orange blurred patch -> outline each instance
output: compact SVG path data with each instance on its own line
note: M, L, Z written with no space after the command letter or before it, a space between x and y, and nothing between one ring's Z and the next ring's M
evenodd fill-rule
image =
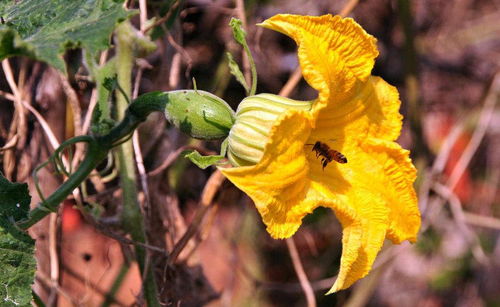
M71 200L64 200L63 207L61 217L61 223L62 231L66 233L75 231L81 227L82 223L82 216L78 209L74 206L74 202Z

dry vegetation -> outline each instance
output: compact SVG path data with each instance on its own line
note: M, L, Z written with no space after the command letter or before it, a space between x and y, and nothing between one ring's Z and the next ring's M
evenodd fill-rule
M345 11L378 39L380 53L374 72L400 89L405 126L399 142L411 150L419 172L417 186L423 222L417 244L385 245L371 274L350 289L331 296L323 295L333 282L341 252L341 229L330 210L316 210L294 237L301 263L315 293L317 306L496 306L500 303L500 104L500 0L430 0L412 1L409 15L404 14L405 1L258 0L245 1L215 0L186 0L170 32L159 37L157 50L135 66L133 77L136 93L192 87L192 77L196 78L198 88L218 94L236 108L245 91L230 75L224 53L230 50L241 63L242 51L234 41L228 23L232 16L245 17L249 44L255 58L259 77L258 92L283 93L295 99L312 99L316 94L304 81L294 77L297 61L294 43L283 35L259 28L255 24L277 13L291 13L315 15ZM176 306L304 306L306 301L286 243L269 237L250 199L212 169L201 170L178 155L185 148L192 147L204 152L218 152L219 143L194 141L170 127L161 114L154 114L141 126L135 139L141 201L145 214L151 257L163 301ZM108 159L109 167L106 176L92 176L86 184L88 198L83 198L81 193L66 201L59 211L31 229L32 236L37 239L38 268L35 289L50 306L95 306L101 303L132 252L129 240L113 225L121 208L121 191L112 159ZM30 172L49 156L62 140L86 132L90 104L94 103L93 86L82 63L80 51L75 50L65 55L70 72L67 79L45 64L22 58L4 60L0 77L0 170L11 180L29 183L32 195L36 194ZM140 300L140 273L132 263L112 301L119 306L128 306ZM39 173L41 188L46 196L64 180L47 167ZM98 221L80 214L74 204L100 209L102 218ZM148 1L148 17L158 14L161 1ZM137 28L144 27L137 15L132 19ZM139 1L129 1L129 7L139 8ZM15 103L19 96L26 104Z

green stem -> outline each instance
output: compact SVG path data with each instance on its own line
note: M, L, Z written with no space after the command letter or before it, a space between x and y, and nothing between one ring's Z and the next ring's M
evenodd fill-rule
M87 153L78 170L52 194L43 202L37 207L30 211L29 219L21 222L17 225L22 229L27 229L42 219L48 214L57 210L59 204L65 200L68 195L84 181L93 169L97 166L100 161L104 159L103 150L95 139L89 136L85 140L88 144ZM66 146L66 144L73 141L71 139L61 144L61 147Z
M243 45L245 51L248 58L251 70L252 76L252 83L250 91L249 96L251 96L255 95L257 86L257 75L256 66L252 55L247 43L246 44L246 40Z
M106 135L102 136L79 136L68 140L62 143L59 150L77 142L87 142L87 151L84 159L75 172L52 194L47 198L37 207L31 210L28 219L18 222L17 226L22 229L26 230L52 212L56 211L60 203L66 199L68 195L84 181L90 173L107 155L113 144L131 134L141 122L145 120L149 114L155 111L163 112L168 101L168 94L160 92L152 92L139 97L133 102L125 113L124 119ZM57 150L58 154L61 151Z
M118 147L118 160L120 171L120 181L122 190L123 202L121 221L123 229L130 234L133 240L142 243L146 243L146 237L144 229L144 223L138 200L138 194L136 184L137 180L135 171L136 163L135 165L133 145L131 141L127 141ZM118 119L125 119L125 114L128 107L128 99L131 95L131 78L134 59L134 33L131 25L127 22L123 22L116 30L117 45L116 50L116 66L118 83L123 90L116 94L116 106ZM144 296L148 306L159 306L155 281L151 266L146 266L146 259L147 255L144 247L136 244L135 248L136 256L141 272L144 277Z

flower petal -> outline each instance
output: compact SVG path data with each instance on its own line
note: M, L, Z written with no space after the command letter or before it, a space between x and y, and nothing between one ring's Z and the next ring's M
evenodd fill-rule
M337 101L349 96L349 91L353 88L357 81L364 81L369 77L374 64L374 60L378 53L376 46L376 39L367 33L355 22L349 18L344 19L339 16L326 15L317 17L290 15L285 14L274 16L260 24L264 27L278 31L293 38L299 46L298 55L304 77L311 86L320 92L320 101L324 101L331 95L335 95Z
M322 195L318 198L330 199L334 196L335 202L322 202L321 205L327 206L333 209L344 230L343 251L338 279L329 293L349 287L352 283L366 275L370 270L374 260L382 245L385 237L396 243L406 240L415 241L420 224L420 217L413 185L416 176L416 172L408 156L408 151L404 150L395 142L372 138L369 138L360 143L348 142L339 149L336 142L328 142L329 149L340 150L347 158L348 162L344 164L337 163L333 161L324 168L313 151L306 154L309 163L311 186ZM314 140L317 136L315 129L311 133L310 140Z
M331 139L340 140L356 140L359 142L367 138L372 137L379 138L391 141L396 140L400 133L402 125L402 116L399 112L400 104L399 95L397 89L378 77L370 77L366 83L357 87L355 95L347 101L340 105L334 103L330 103L324 108L320 110L317 117L315 131L314 133L318 140L327 140Z
M398 244L407 239L412 243L416 242L417 236L421 221L417 198L413 185L416 178L416 170L409 157L409 151L401 148L399 144L378 139L370 139L361 145L363 149L366 152L383 167L384 179L382 183L385 187L386 204L390 210L389 217L390 222L387 237L394 243Z
M294 234L300 225L302 217L313 210L313 202L306 197L309 189L308 178L308 167L304 152L304 142L308 138L311 127L311 118L308 112L302 111L288 111L278 118L270 134L269 141L266 145L261 161L257 165L232 168L219 168L223 174L239 188L252 198L263 219L271 236L275 238L285 238Z
M368 274L377 255L383 244L386 232L386 228L384 224L378 224L369 222L364 225L358 221L348 226L344 226L342 243L343 247L340 269L337 279L332 287L326 294L330 294L349 287L355 282Z

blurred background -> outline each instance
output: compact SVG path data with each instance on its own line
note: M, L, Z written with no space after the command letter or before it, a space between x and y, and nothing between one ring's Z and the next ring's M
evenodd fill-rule
M147 18L164 16L166 22L154 29L153 36L158 47L155 52L136 62L133 79L137 93L193 87L192 78L196 79L197 87L222 97L235 109L246 93L230 74L225 53L229 52L245 67L240 46L234 41L228 23L232 16L243 20L258 73L258 93L278 93L303 100L316 98L316 92L300 79L295 43L284 35L257 27L256 23L279 13L310 15L342 14L353 18L378 40L379 55L373 73L399 88L405 125L398 143L412 151L412 158L419 171L416 185L422 217L422 227L417 244L385 245L369 275L347 290L328 296L324 295L334 282L341 253L341 228L332 211L320 208L307 217L294 238L300 262L310 282L318 306L500 306L500 103L500 0L393 0L316 0L312 1L292 0L173 0L147 2ZM162 114L153 114L139 129L137 147L140 199L147 207L145 218L153 264L162 299L166 306L307 306L307 302L285 241L270 238L251 200L230 183L216 176L213 168L201 170L179 155L182 150L193 147L204 153L218 153L220 142L203 142L188 138L166 122ZM34 289L49 306L97 306L106 300L115 306L140 304L141 277L135 264L130 262L130 243L113 223L121 204L121 191L113 158L106 160L107 176L90 177L88 197L82 201L101 217L98 222L87 219L73 206L80 200L68 199L58 212L32 228L31 234L37 241L38 270ZM0 169L9 179L29 183L35 204L37 198L30 172L52 153L50 133L60 142L74 135L88 116L94 85L87 72L79 49L66 53L70 90L55 70L42 63L22 58L10 59L20 92L35 110L20 111L9 98L10 89L4 73L0 76ZM43 194L48 195L63 181L49 167L38 173ZM187 230L192 231L191 241L181 250L176 244ZM177 263L168 264L162 250L179 252ZM145 2L131 0L126 7L139 9ZM15 112L25 112L25 123L17 123ZM141 17L132 17L133 26L141 28ZM70 106L76 96L78 115ZM14 133L23 138L12 141ZM114 53L112 48L104 59Z

